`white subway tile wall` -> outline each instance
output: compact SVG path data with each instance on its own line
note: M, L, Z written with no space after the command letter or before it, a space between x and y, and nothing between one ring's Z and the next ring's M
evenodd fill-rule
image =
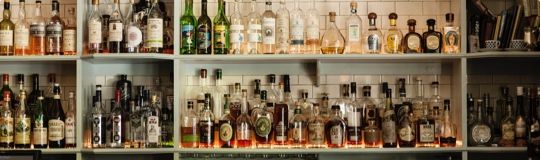
M505 86L509 87L510 95L515 97L516 93L516 86L522 86L528 88L536 87L540 87L540 75L511 75L489 74L485 74L481 75L468 75L468 93L470 93L475 97L481 97L485 93L489 93L491 98L494 100L501 96L501 87Z
M119 75L98 75L95 79L95 84L93 85L101 85L103 86L102 91L102 97L106 106L109 106L110 102L110 100L114 98L114 93L116 86L116 82L120 79ZM145 86L146 89L150 89L150 90L154 89L155 85L154 80L156 79L156 75L128 75L128 81L129 79L132 83L132 94L136 95L136 86L140 86L141 85ZM171 83L169 79L169 75L159 75L159 77L163 86L171 86L171 88L173 84ZM93 94L94 96L94 90L95 90L94 86L91 86L91 91L87 91L90 92L92 96Z
M65 112L66 111L67 111L69 96L69 92L73 92L76 94L76 79L75 75L61 75L57 74L56 77L56 82L60 84L61 90L61 94L62 106ZM39 89L44 91L46 94L51 87L51 85L49 85L47 75L43 74L39 76ZM10 77L9 85L11 89L15 94L19 94L20 91L19 86L17 79L17 75L15 74L11 74ZM30 74L25 74L24 81L23 89L27 92L27 96L32 90L32 79Z
M68 11L68 9L74 8L76 11L77 7L77 0L59 0L60 4L60 16L63 18L67 17L71 17L75 18L75 15L67 15ZM11 0L11 20L15 22L19 20L19 16L18 14L20 9L19 0ZM29 21L32 18L35 13L35 0L27 0L25 1L26 13L26 17ZM52 8L51 4L52 0L42 0L42 15L47 18L51 15ZM4 8L0 6L0 12L3 12ZM0 2L1 3L3 4L4 0Z

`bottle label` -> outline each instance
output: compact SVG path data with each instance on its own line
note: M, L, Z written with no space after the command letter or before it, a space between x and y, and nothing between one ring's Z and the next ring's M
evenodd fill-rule
M515 136L515 130L514 126L515 127L513 123L504 123L501 128L502 132L502 139L507 140L514 140Z
M226 123L225 123L220 126L219 137L221 141L227 142L232 140L234 134L233 133L233 129L231 125L232 124Z
M34 24L30 25L30 32L31 36L36 37L45 37L46 32L45 27L45 25L39 24Z
M343 142L344 137L343 132L344 134L342 127L339 125L335 125L330 128L330 143L336 145L341 145Z
M102 25L101 21L90 21L88 24L88 29L89 43L93 44L97 44L102 43Z
M391 52L398 52L401 48L400 46L401 42L401 38L396 34L388 36L386 40L387 40L386 49Z
M291 40L293 45L303 45L304 43L304 21L302 18L298 17L292 17L291 20Z
M262 36L260 32L262 28L261 25L257 24L250 24L248 27L248 41L251 43L258 43L262 42Z
M380 37L378 35L374 34L370 35L369 35L367 39L368 44L366 45L368 45L368 49L371 51L375 51L379 49L380 49L379 39Z
M420 124L419 127L419 132L420 136L419 138L419 142L426 143L430 143L435 141L435 126L432 124Z
M376 132L371 131L367 132L369 131L364 131L364 137L365 135L364 139L365 143L370 143L370 144L379 142L380 140L380 136L379 132L375 131Z
M47 128L39 127L37 127L33 129L33 141L34 145L46 145L48 143L47 140Z
M162 48L163 46L163 19L159 18L148 18L147 22L146 33L146 38L145 43L146 47L151 48Z
M319 25L319 21L318 17L312 17L314 18L309 18L307 19L306 34L307 39L319 39L320 35L319 31L320 31Z
M276 33L277 47L280 51L284 52L288 51L289 39L289 23L288 18L290 17L282 17L278 16L276 20L276 27L277 27L275 31Z
M350 127L361 127L361 121L362 119L361 112L351 111L349 111L347 117L347 126Z
M63 35L64 39L63 40L63 48L65 52L68 51L76 51L76 30L72 29L66 29L65 31L64 29Z
M212 121L200 121L198 125L200 130L200 142L203 143L213 143L213 123Z
M155 116L149 116L147 120L147 129L146 131L148 139L146 140L150 143L158 143L159 139L160 132L159 121L159 117Z
M63 28L62 24L50 24L46 26L46 36L49 38L61 38L63 33Z
M275 29L276 27L276 19L274 18L263 18L263 44L267 45L271 45L276 43Z
M272 125L271 121L268 117L264 116L260 117L258 117L255 122L255 131L257 135L261 137L265 137L269 135L271 131L272 127Z
M122 42L123 40L123 29L124 27L122 23L116 22L118 23L109 23L108 32L108 38L109 42Z
M66 144L75 144L75 121L74 117L66 117L65 122L65 132Z
M459 46L459 34L454 28L450 27L444 27L444 44L447 46L451 47L455 47Z
M250 127L247 123L243 123L245 124L241 124L237 126L237 140L251 140L251 133L252 135Z
M30 144L30 118L16 118L15 121L15 144Z
M516 120L515 129L515 133L516 137L525 137L526 135L526 122L523 120L518 120L520 119Z
M0 39L3 41L0 41L0 46L13 46L14 40L13 42L14 38L13 36L14 36L13 30L0 30Z
M142 42L142 31L136 26L129 26L127 29L127 33L126 37L127 41L127 47L134 48L139 46Z
M240 43L244 41L244 33L243 35L244 26L242 25L232 25L230 26L231 32L230 39L231 43Z
M215 48L224 49L228 48L227 38L228 36L228 32L226 31L227 27L224 25L218 25L214 26L214 46Z
M14 37L15 43L15 48L24 48L29 46L29 29L24 27L22 28L16 28L15 31L15 39Z
M202 49L204 50L211 46L211 27L210 29L208 25L202 25L198 27L197 32L197 45L198 49Z
M369 120L373 120L377 119L377 108L376 110L375 106L368 106L367 109L367 113L366 117L367 115L366 119Z
M491 130L488 126L484 125L478 125L472 129L472 137L475 142L485 142L489 141L490 138L491 140Z
M283 142L288 140L287 133L288 135L287 131L287 127L283 121L282 121L277 124L279 125L276 125L276 137L275 135L276 141L278 141Z
M100 115L95 115L93 116L92 127L92 143L95 144L102 144L103 140L104 137L102 137L104 128L102 128L104 123L103 120L104 118Z
M310 144L324 144L324 135L325 137L324 124L322 123L310 123L308 127L308 135L309 133L308 139Z
M297 143L299 142L306 141L306 137L305 136L307 131L306 129L305 122L301 121L297 122L294 122L292 127L292 133L291 137L293 141Z
M426 45L428 49L433 50L439 49L440 44L439 44L440 42L439 37L431 35L429 35L428 37L427 35L426 41Z
M396 141L396 128L395 121L389 120L387 120L382 123L383 133L383 142L386 143L395 143Z
M360 24L349 24L348 27L348 38L349 42L359 42L360 40L360 26L361 28Z
M181 127L181 141L185 143L189 143L198 142L199 140L199 135L197 129L194 127Z
M194 33L195 35L194 26L192 25L182 25L182 42L183 46L181 47L193 48L194 46L195 40Z
M400 129L399 130L399 138L403 141L409 142L413 141L415 137L413 131L413 129L409 126L405 127L404 127Z
M122 116L120 115L114 115L112 118L112 143L118 143L116 144L122 143L122 138L121 140L122 134Z
M348 140L351 141L356 142L361 141L361 127L347 127L348 133Z
M51 141L59 141L64 139L65 137L64 133L65 129L64 126L65 128L64 122L61 120L50 120L48 121L49 129L48 140Z
M407 40L407 47L410 49L415 49L420 48L420 37L416 36L409 36Z

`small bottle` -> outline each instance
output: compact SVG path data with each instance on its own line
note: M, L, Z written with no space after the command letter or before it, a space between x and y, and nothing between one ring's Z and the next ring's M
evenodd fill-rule
M385 52L389 54L397 54L402 53L402 49L401 44L403 36L402 32L396 27L397 20L398 16L396 13L390 13L389 18L390 23L390 27L387 32L386 34L385 41L386 42L385 47Z
M214 39L213 44L214 50L214 54L219 55L224 55L229 54L230 42L230 37L229 33L230 25L231 25L226 15L225 14L225 1L223 0L218 0L218 13L214 18L214 22L213 26L214 28L213 35Z
M244 36L244 30L243 17L240 12L240 0L235 0L233 14L232 12L230 23L231 23L230 28L230 49L229 53L237 55L245 53L244 52L245 39Z
M402 45L404 54L405 53L422 53L423 42L422 39L422 35L418 34L415 30L416 22L417 21L413 19L409 19L407 22L407 23L409 27L409 31L405 36L403 40L403 44Z
M454 123L452 122L451 117L450 104L450 100L445 98L444 103L443 122L440 127L440 146L443 147L455 147L456 145L456 141L457 129Z
M416 122L416 128L417 134L416 132L417 142L417 147L434 147L435 145L436 140L435 133L436 133L435 120L430 117L429 116L429 112L428 108L424 105L423 114Z
M308 142L307 147L310 148L324 148L326 144L325 139L325 121L326 121L320 114L320 107L318 106L314 106L314 109L312 113L308 122Z
M484 119L484 107L483 103L484 103L482 99L478 99L477 102L477 120L471 126L468 135L471 146L487 146L491 145L492 137L492 128L489 127Z
M18 16L19 20L15 25L14 37L15 55L22 55L20 56L28 55L30 54L29 41L29 34L30 36L29 26L26 19L26 9L25 0L19 0L19 7L20 5Z
M366 148L380 148L381 146L382 141L381 138L381 130L377 127L376 122L375 120L371 119L368 122L368 126L365 128L363 132L364 136L364 143Z
M269 0L267 0L265 4L266 4L266 11L263 13L262 18L262 33L263 37L262 42L263 43L262 48L262 53L267 54L275 54L276 48L276 15L272 10L272 2Z
M373 13L369 13L368 15L369 23L369 29L363 35L362 43L363 47L363 51L368 54L379 54L381 53L382 43L382 34L380 30L376 28L376 22L377 14Z
M345 121L341 118L340 106L336 105L332 105L332 115L328 122L327 121L325 128L326 132L327 146L330 148L344 148L346 144L347 135L346 132L346 125Z
M350 5L351 10L351 14L347 20L347 49L346 53L354 54L358 54L362 53L361 40L360 42L361 37L362 27L362 21L358 14L357 13L357 9L358 3L356 2L351 2Z
M199 135L198 124L199 120L197 112L194 109L194 105L192 101L189 101L187 105L187 110L182 117L181 130L181 141L180 139L183 148L197 148L199 144Z
M207 0L202 0L201 5L201 14L197 20L196 35L197 38L196 41L197 54L208 55L212 53L212 22L207 13Z
M14 55L14 31L15 25L11 20L11 10L10 12L11 5L10 0L5 0L4 3L3 17L1 22L0 23L0 40L1 38L0 45L0 55L3 56L9 56Z
M200 118L198 123L199 133L200 134L199 139L199 148L213 148L214 146L214 117L213 113L210 108L211 94L207 93L205 94L204 107L204 108L201 114L200 113Z
M70 16L67 16L65 22L65 28L63 32L63 51L64 55L76 55L77 53L77 40L76 35L77 37L76 20L76 15L75 8L69 8L67 11Z
M428 27L428 31L424 32L423 35L423 52L426 53L441 53L442 43L442 34L439 32L435 31L435 27L436 21L433 19L428 19L427 22Z
M247 95L243 95L245 96L242 96L241 105L241 113L236 120L236 125L237 123L236 129L236 133L237 147L240 148L251 148L253 144L253 140L252 142L253 136L253 129L252 120L248 113ZM247 92L247 90L243 90L243 92Z
M294 111L294 115L289 124L290 128L289 132L290 142L292 148L304 148L307 142L308 132L307 125L307 121L303 114L302 115L302 110L301 108L297 106Z
M251 12L247 15L246 19L247 21L247 31L246 31L248 38L247 42L246 49L247 54L260 54L262 50L262 27L261 16L256 9L256 2L255 0L251 0Z
M331 12L329 13L330 23L330 27L325 33L321 41L321 50L323 54L343 54L345 49L345 39L337 27L336 22L336 14L335 12Z
M62 55L63 53L63 37L64 23L60 17L60 5L58 1L57 0L53 0L52 3L52 8L51 17L46 26L46 37L47 41L46 50L46 55Z
M442 52L449 54L456 54L460 53L460 43L461 43L459 31L459 27L454 26L454 14L452 13L448 13L446 14L445 15L446 21L446 25L443 29L444 51Z
M304 52L305 39L304 32L305 34L304 28L305 30L305 22L303 12L300 8L298 1L299 0L295 0L294 3L294 10L292 10L290 17L290 43L289 52L292 54L300 54Z
M113 0L114 6L113 11L109 20L108 25L108 36L109 34L108 41L109 53L120 53L122 52L123 32L124 27L123 24L123 18L122 14L120 10L120 0Z
M65 130L66 144L66 148L75 148L76 146L76 122L75 103L75 94L74 92L70 92L68 93L69 97L68 106L68 111L64 114L66 115L65 122Z
M65 137L64 133L65 129L65 115L62 106L61 98L60 93L61 93L59 84L55 82L53 92L54 94L52 103L52 107L48 112L48 125L49 129L48 140L49 148L64 148L65 146Z
M97 53L101 53L102 51L102 46L101 46L103 38L102 37L102 20L101 13L99 8L100 2L100 0L92 0L92 10L87 22L88 30L88 51L90 54Z

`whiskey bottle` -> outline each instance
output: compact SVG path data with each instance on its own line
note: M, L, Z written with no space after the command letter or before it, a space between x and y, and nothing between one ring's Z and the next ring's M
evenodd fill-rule
M197 148L199 144L199 134L198 123L199 121L198 114L194 109L194 105L192 101L187 102L187 109L185 113L184 113L182 117L181 130L181 146L184 148Z
M219 120L219 146L222 148L234 148L236 140L235 141L236 135L235 136L236 129L236 120L232 116L230 113L229 104L224 104L223 107L224 113ZM224 97L228 100L229 96L227 93ZM220 106L215 106L218 107Z
M441 40L442 34L439 32L435 31L435 27L436 21L433 19L428 19L427 22L428 27L428 31L424 32L423 35L423 52L426 53L441 53L442 43L442 38Z
M320 47L321 42L320 37L320 27L319 16L319 12L316 8L316 3L315 1L311 1L312 6L311 7L307 12L305 16L305 31L306 35L305 42L305 53L315 54L319 54L321 46ZM342 46L344 49L344 39L340 32L339 34L343 40L341 47ZM330 15L330 20L332 23L332 19ZM343 51L340 52L343 53ZM335 23L335 18L334 21Z
M262 53L267 54L275 54L276 48L276 15L272 10L272 2L269 0L267 0L265 4L266 4L266 11L263 13L262 18L262 31L263 36L262 43L263 43L262 48Z
M162 53L163 49L163 15L161 11L158 6L158 0L152 0L152 6L148 13L147 12L146 24L146 28L145 47L147 52L150 53Z
M525 107L525 99L524 95L523 88L522 86L518 86L517 89L516 99L517 105L517 109L515 123L515 142L517 147L522 147L526 146L527 140L527 122L524 111Z
M102 35L101 37L103 38L101 46L102 46L101 53L109 53L108 42L109 35L108 34L109 26L110 14L107 10L107 12L103 13L103 15L101 15L102 22L101 23L101 30ZM144 31L144 36L148 36L146 34L146 31ZM144 28L146 27L145 24L146 23L142 24ZM145 51L148 49L144 48Z
M45 53L45 42L46 44L45 37L45 22L41 12L42 12L41 7L42 1L40 0L36 0L35 5L34 15L32 18L30 26L30 54L35 55L44 55Z
M427 106L423 106L423 114L416 122L416 135L417 139L416 146L419 147L435 147L435 135L436 129L435 124L435 120L430 117L429 116L429 111Z
M347 22L347 38L346 53L354 54L358 54L362 53L362 49L360 40L361 36L362 26L362 21L357 12L358 3L356 2L351 2L350 5L351 11L351 15L348 17Z
M197 21L196 34L197 37L196 42L197 54L211 54L212 52L212 23L207 13L207 0L202 0L201 5L201 14L198 19Z
M13 125L14 119L14 115L10 106L11 101L11 97L9 93L7 92L3 92L3 103L4 103L1 110L0 111L0 127L3 128L3 134L0 134L0 148L12 149L14 146L14 123Z
M455 125L452 121L451 115L450 104L450 100L445 98L444 103L443 122L441 126L440 127L441 132L440 137L440 146L443 147L455 147L456 145L456 141L457 129Z
M363 35L362 41L363 51L368 54L379 54L381 53L382 39L382 34L380 30L376 28L376 22L377 14L373 13L369 13L368 15L369 23L369 29Z
M186 0L185 3L185 11L180 20L181 26L181 49L180 53L183 54L195 54L196 50L196 41L195 28L197 21L193 14L193 0Z
M397 147L396 126L396 117L394 109L394 106L392 102L392 91L393 90L389 89L386 91L385 106L384 113L382 119L382 128L383 136L382 134L383 142L383 147L388 148L395 148Z
M221 55L229 54L230 41L229 28L231 24L230 23L225 13L225 1L223 0L218 0L218 13L214 18L214 28L213 35L214 39L213 43L214 49L214 54Z
M345 49L345 39L339 30L336 24L336 14L335 12L331 12L329 13L330 23L330 27L324 34L321 41L321 50L323 54L343 54ZM313 44L307 44L308 48L312 48ZM307 33L311 32L313 31L307 31L309 32ZM313 51L310 50L310 52L314 52ZM310 40L313 41L315 40Z
M398 17L396 13L390 13L389 18L390 26L386 34L385 39L386 44L385 45L385 52L389 54L397 54L402 53L402 49L401 44L403 36L403 35L400 30L396 27L397 19Z
M60 5L58 1L57 0L53 0L52 3L52 8L51 17L46 26L46 55L63 55L63 37L64 23L60 17ZM53 128L49 128L50 130ZM51 146L49 143L49 147Z
M65 119L65 128L66 148L75 148L76 146L76 125L75 100L75 96L74 92L70 92L68 93L69 97L67 111L65 114L66 118Z
M244 50L245 45L244 30L243 17L240 12L240 4L239 6L240 0L235 0L234 5L234 10L231 16L230 35L230 54L234 54L237 55L245 53Z
M265 90L261 91L261 108L260 112L254 112L255 116L254 122L253 124L255 129L254 129L256 134L255 135L257 143L257 148L270 148L271 146L272 138L274 131L272 127L273 121L273 116L272 112L269 112L267 106L267 92L268 91Z
M48 128L49 126L48 140L49 148L64 148L65 146L65 133L64 135L65 127L65 115L62 107L62 103L60 93L60 87L58 83L55 83L53 91L54 94L51 109L48 113Z
M382 141L381 138L381 130L377 127L376 122L375 120L371 119L368 120L368 124L367 126L363 131L364 138L365 148L380 148L381 146Z
M65 28L63 31L63 51L64 55L76 55L77 53L77 37L76 39L77 33L76 15L75 8L72 7L67 10L67 13L71 16L66 16L65 24Z
M25 0L19 0L19 7L20 5L18 16L19 20L15 25L14 37L14 41L15 51L14 50L15 55L30 55L29 40L29 36L30 32L29 30L29 26L26 19L26 9Z
M422 39L422 35L418 34L415 30L416 22L417 21L413 19L409 19L407 22L409 31L405 36L402 42L403 52L406 53L422 53L423 42Z
M22 90L19 94L19 105L15 113L14 130L14 136L15 148L19 149L22 148L30 148L30 137L31 129L30 131L31 125L31 115L26 105L26 91Z
M0 45L0 55L3 56L9 56L14 55L14 32L15 24L10 20L11 18L11 10L10 12L11 5L10 0L5 0L4 3L3 17L1 22L0 23L0 40L1 38Z
M290 17L290 43L289 52L292 54L299 54L303 53L304 49L305 41L304 31L305 27L305 22L303 12L299 5L298 0L294 0L294 10L292 10Z
M252 120L248 113L247 94L247 90L242 90L243 94L241 102L241 113L236 120L236 135L237 147L240 148L251 148L253 145L253 140L252 142L253 136L253 129Z
M34 110L33 108L33 123L32 136L33 147L36 148L47 148L47 142L48 144L47 137L48 134L47 129L47 125L45 122L46 117L43 111L43 99L44 99L43 95L43 91L41 91L41 92L38 98L37 97L36 106Z
M124 18L120 10L120 0L113 0L114 5L112 13L108 23L108 45L109 53L120 53L122 52L123 40L123 30L124 28L123 23L124 25L123 18Z
M350 86L351 96L351 100L349 104L347 104L347 129L348 139L347 143L349 148L357 147L361 147L362 143L362 133L361 131L363 127L362 124L363 116L362 114L363 110L360 106L360 102L356 100L356 82L351 82Z
M492 129L489 127L484 119L484 107L483 103L484 103L482 99L478 99L477 102L477 119L474 124L472 124L468 134L469 140L471 144L471 146L486 146L491 145L492 137Z
M380 124L381 120L381 117L377 116L379 115L379 112L375 104L373 99L371 97L371 86L364 86L363 89L363 97L360 101L360 107L362 110L363 111L362 114L363 119L362 120L362 126L367 126L370 120L373 120L375 123L375 125Z
M256 4L255 0L251 0L251 12L247 15L246 19L247 23L247 30L246 32L248 37L248 41L246 47L247 54L260 54L262 45L262 26L261 17L256 9Z
M289 27L290 21L289 22L290 15L288 9L287 9L285 0L280 0L280 8L277 10L276 15L276 53L279 54L284 54L288 53L289 49L289 41L290 25Z
M199 123L198 121L199 135L200 133L199 140L199 148L213 148L214 146L214 135L213 137L214 131L214 116L210 108L211 93L206 93L205 96L204 107L203 111L200 116Z
M100 0L92 0L92 10L87 22L88 28L88 51L90 54L97 53L101 53L103 48L102 43L103 38L102 37L102 20L101 13L99 7Z
M102 107L103 106L102 99L102 86L100 85L96 85L96 92L95 94L96 100L95 100L92 112L92 147L95 148L100 148L105 147L106 143L106 119L105 114Z
M302 114L302 110L301 108L297 106L294 111L294 115L289 124L290 128L289 132L290 142L292 148L304 148L307 143L308 130L307 127L307 121L306 117Z
M275 132L274 139L274 143L273 148L280 147L286 147L288 144L288 135L289 125L288 127L289 119L289 107L291 107L287 102L285 99L286 96L284 92L280 92L279 97L279 102L276 103L274 107L274 120L273 127ZM283 78L285 86L287 86L290 82L289 75L284 75ZM283 91L289 90L290 92L290 88L284 88ZM288 94L291 92L287 93Z
M125 132L124 134L125 128L123 113L124 111L121 105L121 94L122 94L120 90L116 90L115 95L115 102L113 107L111 110L111 116L110 118L112 126L111 128L110 147L117 148L124 147L125 138Z
M340 106L336 105L332 105L332 115L328 122L327 122L325 126L327 143L327 147L332 148L344 148L346 144L347 135L346 128L346 124L342 117L341 118Z
M307 126L308 130L307 147L310 148L324 148L326 143L325 140L325 124L326 120L320 115L320 107L318 106L314 106L314 109L309 119Z
M512 104L511 103L507 103L509 104L506 104L506 114L505 118L501 121L501 126L502 136L499 142L497 143L502 147L511 147L515 145L515 120L513 112Z
M459 31L459 27L454 26L454 14L452 13L448 13L446 14L445 15L446 21L446 25L443 29L444 51L442 52L449 54L456 54L460 53L460 47L461 43Z

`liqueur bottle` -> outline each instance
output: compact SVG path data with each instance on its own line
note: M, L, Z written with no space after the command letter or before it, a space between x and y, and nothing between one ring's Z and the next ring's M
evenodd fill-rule
M60 17L60 5L58 1L57 0L53 0L52 3L52 8L51 17L48 22L46 26L46 55L62 55L63 53L63 37L64 23ZM50 144L49 147L51 146Z
M36 106L34 110L33 108L33 127L32 131L33 147L36 148L47 148L48 144L47 138L48 132L47 127L47 123L45 123L46 117L46 116L43 111L44 110L43 106L43 102L44 98L43 95L43 91L41 91L39 96L37 99Z
M390 25L390 26L386 34L385 39L386 44L385 45L385 52L389 54L397 54L402 53L402 49L401 44L403 37L403 35L396 25L398 16L396 13L390 13L389 17Z
M456 141L457 129L455 125L452 121L450 107L450 100L445 98L444 103L443 122L440 126L439 131L440 129L440 146L443 147L455 147L456 145Z
M163 15L161 11L158 6L158 0L152 0L152 6L147 14L146 19L146 29L145 46L146 52L151 53L161 53L163 50L163 29L164 31L163 24L164 26L163 19Z
M335 22L336 14L335 12L331 12L329 13L330 23L330 27L325 33L322 38L321 43L321 50L323 54L343 54L345 49L345 39L339 30ZM307 44L307 46L311 46L313 44Z
M288 145L288 135L289 125L288 127L289 119L289 104L286 102L284 93L280 91L279 98L279 102L276 103L274 107L274 121L273 126L275 131L274 138L274 147L283 147L287 145ZM290 82L289 75L284 75L284 81L286 87ZM284 88L284 90L290 89L291 88Z
M366 148L380 148L381 146L382 141L381 138L381 130L377 127L376 122L375 120L371 119L369 120L368 121L368 126L363 130L364 138L364 143Z
M517 89L516 99L517 109L515 121L515 145L519 147L523 147L526 146L527 140L527 125L525 113L525 99L524 95L523 88L522 86L518 86Z
M67 16L65 22L65 28L63 31L63 51L64 55L76 55L77 53L77 36L76 17L75 8L68 8L67 13L72 16Z
M218 15L214 17L214 28L213 35L214 39L213 44L214 50L214 54L220 55L223 54L229 54L230 42L230 34L229 36L230 25L231 25L225 13L225 1L223 0L218 0Z
M45 36L45 21L43 15L42 17L42 12L41 7L42 1L40 0L36 0L35 5L34 15L32 18L30 26L30 54L35 55L45 55L45 43L46 45Z
M289 49L289 41L290 25L289 27L290 21L289 22L290 15L288 9L287 9L285 0L279 0L280 6L281 7L277 10L276 15L276 28L275 32L276 40L276 53L279 54L284 54L288 53Z
M362 53L361 40L360 42L361 37L362 27L362 21L357 12L358 3L356 2L351 2L350 5L351 11L351 15L348 17L347 22L347 46L346 53L354 54L358 54Z
M368 15L369 23L369 29L363 35L362 41L363 51L368 54L379 54L381 53L382 43L382 34L380 30L376 28L376 22L377 14L373 13L369 13Z
M360 108L361 108L363 112L362 111L363 118L362 122L362 126L367 126L370 120L373 120L377 126L381 123L381 117L377 115L379 115L379 111L376 106L373 99L371 97L371 86L364 86L363 89L363 97L360 101Z
M276 52L276 15L272 10L272 2L269 0L267 0L265 4L267 10L263 13L262 18L262 53L267 54L275 54Z
M222 148L234 148L236 140L235 141L236 135L235 136L236 128L236 120L232 116L230 113L229 104L225 104L223 107L224 114L223 115L219 120L219 146ZM230 96L226 95L224 96L227 98ZM215 106L218 107L220 106Z
M202 0L201 5L201 14L197 21L196 34L196 38L197 36L196 42L197 54L211 54L212 52L212 22L207 13L207 0Z
M161 147L161 127L162 123L160 119L160 110L157 104L157 96L152 94L151 99L151 104L149 108L145 111L146 119L145 125L146 129L146 142L145 147L148 148L157 148ZM146 95L149 96L149 94Z
M88 30L88 51L90 54L97 53L101 53L103 48L102 43L103 38L102 37L102 19L101 15L102 15L99 8L100 2L100 0L92 0L92 10L87 22Z
M423 35L423 52L426 53L441 53L442 43L442 34L439 32L435 31L435 27L436 21L433 19L428 19L427 22L428 27L428 31L424 32Z
M29 108L27 108L26 97L26 91L22 90L19 94L19 105L15 113L14 124L14 140L15 148L19 149L22 148L30 148L31 143L30 145L31 139L30 140L31 128L31 114Z
M347 129L348 139L347 143L349 148L357 147L361 147L362 143L362 131L363 125L362 127L363 113L363 109L360 104L356 99L356 86L357 88L356 82L351 82L350 86L351 96L351 101L347 105L346 110L347 108Z
M448 13L444 15L446 20L446 25L443 29L443 52L449 54L458 54L460 51L460 42L461 44L460 36L459 27L454 26L454 14L452 13Z
M240 0L235 0L234 5L234 10L231 16L230 35L230 54L236 54L234 55L243 54L244 52L244 30L243 17L240 12L239 3Z
M386 91L385 106L384 113L382 119L382 128L383 136L382 134L383 142L383 147L388 148L396 148L397 146L397 139L396 134L397 136L396 129L396 122L397 120L394 109L394 106L392 102L392 91L393 90L389 89Z
M4 103L0 111L0 126L2 129L3 134L0 134L0 148L5 148L10 149L14 147L14 124L13 126L14 119L14 115L11 109L10 105L11 101L11 97L9 93L7 92L3 92L3 103Z
M124 46L125 44L125 49L124 49L126 53L139 53L140 51L140 46L143 40L143 34L140 26L139 15L135 11L135 0L130 0L130 7L129 7L127 16L125 20L125 28L124 32L125 41Z
M330 148L344 148L346 144L347 134L346 129L346 125L345 121L341 117L340 107L337 105L333 105L332 108L332 115L328 122L326 123L325 128L326 132L327 146Z
M115 95L115 101L113 108L111 109L110 124L112 124L111 131L110 143L110 147L117 148L124 147L125 137L126 132L124 134L125 128L123 113L124 111L121 105L121 94L122 94L120 90L116 90Z
M95 95L96 99L95 99L92 112L92 147L95 148L100 148L105 147L106 143L106 120L105 113L103 110L102 105L103 107L102 98L102 86L100 85L96 85L96 91Z
M477 120L471 126L468 135L471 146L487 146L491 145L492 137L492 128L488 125L484 119L484 107L483 103L484 103L482 99L478 99L477 102Z
M409 32L405 35L402 45L404 54L405 53L422 53L422 49L423 45L422 36L415 31L416 22L417 21L413 19L409 19L407 22L409 30Z
M180 22L181 24L181 49L180 54L195 54L196 50L196 43L195 26L197 26L197 21L194 15L193 14L193 0L186 0L185 3L185 11L181 18Z
M497 143L502 147L511 147L515 145L515 118L513 112L512 103L508 103L507 105L506 103L506 116L501 122L501 126L502 136L499 142Z
M269 148L271 147L272 137L274 133L273 126L272 128L273 120L274 120L272 112L269 112L267 106L267 91L263 90L262 92L261 90L261 111L255 114L254 127L257 144L257 148Z
M10 0L5 0L4 3L3 17L1 22L0 23L0 40L1 38L0 45L0 55L3 56L9 56L14 55L14 33L15 25L11 20L11 10L10 12L11 5Z
M76 146L76 122L75 103L75 96L74 92L70 92L68 93L69 97L67 111L65 114L65 135L66 143L65 147L68 148L75 148Z
M324 148L326 144L325 139L325 124L326 120L320 115L320 108L319 106L315 106L307 125L308 129L308 142L307 147L310 148Z
M398 119L398 127L397 125L398 131L397 129L399 147L401 148L408 147L415 147L416 145L416 130L415 125L413 120L412 122L412 108L411 110L412 105L408 104L403 104L405 105L401 105L399 110L398 111L399 118Z

